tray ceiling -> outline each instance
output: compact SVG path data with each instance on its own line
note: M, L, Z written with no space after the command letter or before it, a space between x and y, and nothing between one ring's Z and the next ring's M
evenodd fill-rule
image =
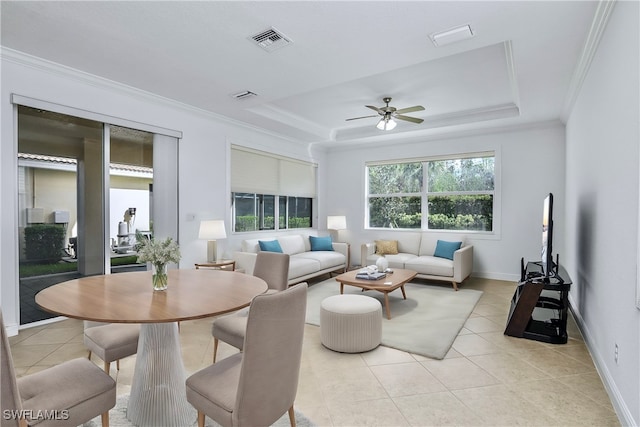
M560 120L572 87L572 79L599 3L591 1L503 1L495 2L473 1L305 1L95 2L6 2L1 2L1 40L2 46L114 81L274 133L291 140L328 146L403 136L436 135L458 131ZM426 110L410 114L425 120L421 125L402 121L391 133L376 129L377 118L348 121L344 119L371 114L365 105L383 106L382 98L388 96L397 109L422 104ZM437 48L431 41L430 34L468 24L474 37ZM277 36L260 48L251 37L271 29ZM236 99L233 95L247 91L258 95Z

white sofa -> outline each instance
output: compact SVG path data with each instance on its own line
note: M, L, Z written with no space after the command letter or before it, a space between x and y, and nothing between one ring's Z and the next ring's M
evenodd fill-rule
M410 269L418 272L416 277L430 280L447 281L453 284L453 288L457 291L459 286L471 273L473 269L473 246L465 244L465 235L436 235L429 233L397 233L391 238L387 238L383 240L397 240L398 254L384 254L390 268ZM434 256L438 239L449 242L462 242L461 248L455 251L452 260ZM361 264L366 265L374 265L380 256L376 254L376 242L361 244Z
M305 281L313 277L337 271L343 272L347 270L348 250L348 245L344 243L332 242L333 251L312 251L309 237L304 235L296 234L267 238L242 240L241 251L235 251L233 257L236 262L236 268L242 269L248 274L252 274L257 254L260 250L259 241L278 240L283 252L290 255L290 261L288 279L289 285Z

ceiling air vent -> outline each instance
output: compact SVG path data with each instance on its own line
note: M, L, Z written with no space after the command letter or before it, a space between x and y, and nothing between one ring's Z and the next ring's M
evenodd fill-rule
M250 37L250 39L260 47L265 50L269 52L274 51L291 43L291 40L273 28L268 29Z
M253 92L249 91L243 91L241 92L232 94L231 96L236 99L244 99L252 97L257 96L257 94Z

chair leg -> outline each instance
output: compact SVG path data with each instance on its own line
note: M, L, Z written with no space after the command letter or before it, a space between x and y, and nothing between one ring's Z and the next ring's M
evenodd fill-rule
M452 281L453 287L455 291L458 291L458 286L456 282L454 281Z
M205 415L203 412L199 411L198 412L198 420L197 418L198 427L205 427Z
M109 427L109 413L107 410L105 413L101 414L101 421L102 427Z
M108 375L110 372L110 362L104 362L104 370Z
M92 351L89 350L88 353L87 359L88 357L89 361L90 359L91 361Z
M295 414L293 406L292 405L288 411L290 423L291 427L296 427Z
M119 372L120 369L120 365L119 360L120 362L119 358L116 362L116 367Z
M219 341L217 338L214 338L213 355L213 363L217 362L216 361L217 352Z

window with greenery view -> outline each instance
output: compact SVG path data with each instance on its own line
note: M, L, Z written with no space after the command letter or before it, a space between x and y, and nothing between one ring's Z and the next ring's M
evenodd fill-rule
M308 228L312 226L312 198L280 196L236 192L232 194L233 200L233 231L238 232L243 232L263 230L276 230L302 228Z
M392 163L371 165L367 166L368 226L374 228L387 228L474 231L493 231L493 218L495 167L495 155L487 155L465 158L429 160L404 163Z
M422 163L402 163L368 166L369 202L369 226L377 228L421 228L421 191L423 180L423 170Z

